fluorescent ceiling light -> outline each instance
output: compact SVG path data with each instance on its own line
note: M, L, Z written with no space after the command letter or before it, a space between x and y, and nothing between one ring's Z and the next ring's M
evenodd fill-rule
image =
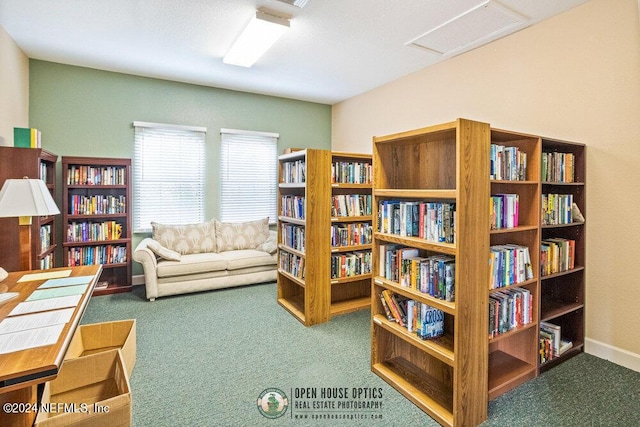
M258 10L250 22L223 59L223 63L247 67L251 67L279 38L289 27L289 20L284 18L269 14L262 11Z

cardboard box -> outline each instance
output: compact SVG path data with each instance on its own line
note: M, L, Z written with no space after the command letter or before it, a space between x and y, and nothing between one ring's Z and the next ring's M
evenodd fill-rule
M127 374L131 376L136 360L136 319L82 325L78 327L70 343L65 356L65 360L77 358L114 349L121 349Z
M129 382L121 350L115 349L73 359L69 359L64 361L56 379L45 383L39 412L33 425L39 427L79 426L94 427L119 427L130 426L132 422L132 401Z

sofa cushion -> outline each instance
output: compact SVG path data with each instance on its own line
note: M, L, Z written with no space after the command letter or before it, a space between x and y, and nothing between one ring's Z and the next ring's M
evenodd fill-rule
M149 240L147 243L147 247L156 255L161 258L168 260L175 261L181 261L181 254L175 251L170 249L163 246L158 242L154 240Z
M228 261L226 258L216 253L201 253L199 254L190 254L182 255L180 262L172 261L159 261L157 267L157 277L170 277L193 274L217 271L222 271L226 270Z
M183 255L187 254L217 252L215 225L215 221L208 221L203 223L179 225L169 225L152 222L152 238L160 243L160 245L175 251Z
M265 242L269 236L268 216L260 220L241 222L221 222L215 219L215 229L218 252L247 249L255 249L261 244Z
M262 251L250 249L243 250L236 250L223 252L219 253L220 256L227 260L227 270L235 270L253 267L273 265L275 267L277 263L275 255L271 255Z

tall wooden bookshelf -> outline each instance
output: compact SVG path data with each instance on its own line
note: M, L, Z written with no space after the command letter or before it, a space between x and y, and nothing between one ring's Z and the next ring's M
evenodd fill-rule
M564 221L543 221L541 228L541 245L553 238L562 241L572 241L569 265L561 266L554 272L542 272L540 279L540 322L548 322L561 327L562 338L571 342L570 349L539 364L539 372L543 372L565 361L569 358L584 351L585 323L584 319L585 301L585 270L586 224L582 218L567 214ZM541 176L542 195L555 194L570 196L570 200L576 204L582 215L586 218L586 145L546 138L542 138L542 155L551 158L555 152L555 164L543 164L543 172L554 167L557 173ZM563 169L563 173L557 172Z
M333 205L331 220L331 293L330 316L356 311L370 307L372 255L372 155L332 151L331 156L332 163L331 176L331 198ZM346 206L341 207L342 201Z
M355 203L346 211L349 202L358 203L368 196L371 207L371 183L349 182L350 178L341 175L334 178L333 171L348 163L371 164L371 156L352 153L332 152L328 150L308 149L285 154L279 156L278 249L278 303L306 326L327 322L331 317L366 308L370 305L370 261L371 243L332 242L332 235L338 228L361 227L371 226L372 217L370 212L362 214ZM364 266L362 260L367 260L369 264Z
M496 301L500 303L511 302L528 308L520 311L523 315L512 323L499 321L499 314L490 309L489 323L489 365L488 396L490 400L537 376L538 344L539 264L540 172L540 157L541 143L539 137L501 130L491 129L491 172L490 181L492 198L498 198L496 213L492 208L490 239L491 256L500 253L516 258L522 255L523 247L528 252L529 272L500 280L490 280L489 287L490 304ZM492 270L498 273L499 268L495 257L490 257ZM514 248L506 245L517 245L519 252L503 252ZM507 218L516 208L511 223Z
M38 178L44 180L53 198L56 198L56 163L59 156L40 148L0 147L0 187L6 179L27 178ZM55 266L54 257L56 246L55 216L32 217L31 234L31 263L33 269L47 269ZM9 271L17 271L21 270L19 254L19 231L18 218L0 218L0 262L0 266Z
M381 137L373 138L374 193L374 218L378 217L378 205L386 200L396 200L455 203L455 242L443 243L389 233L374 232L374 276L372 286L372 317L371 362L372 370L443 426L478 425L486 419L488 382L487 307L488 300L487 283L489 272L487 257L489 250L489 169L490 129L488 124L459 119L454 122ZM444 301L384 277L379 269L381 246L395 244L418 249L421 256L446 255L455 257L455 301ZM444 312L444 336L434 339L424 340L387 318L379 294L385 290L433 307Z
M63 182L63 221L64 235L63 239L64 257L64 266L103 264L102 274L94 295L118 292L125 292L131 289L132 272L131 251L131 160L119 158L85 157L62 156Z

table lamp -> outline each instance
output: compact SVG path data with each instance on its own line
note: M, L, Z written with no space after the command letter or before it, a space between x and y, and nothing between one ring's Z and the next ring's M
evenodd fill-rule
M60 212L43 180L37 179L30 179L26 177L22 179L7 179L4 183L0 192L0 217L19 217L20 235L20 264L22 270L32 270L31 241L31 225L33 216L42 216L59 214Z

